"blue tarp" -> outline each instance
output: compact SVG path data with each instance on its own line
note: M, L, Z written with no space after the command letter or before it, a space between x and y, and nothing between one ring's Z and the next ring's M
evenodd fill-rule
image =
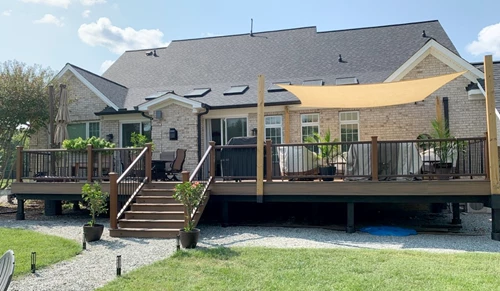
M365 227L360 229L361 232L365 232L369 233L373 235L384 236L404 236L415 235L417 234L416 230L398 227L386 226L376 226L372 227Z

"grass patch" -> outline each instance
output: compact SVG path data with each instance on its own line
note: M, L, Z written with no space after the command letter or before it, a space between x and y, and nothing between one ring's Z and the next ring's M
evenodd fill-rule
M469 253L457 254L440 254L411 251L370 250L348 249L279 249L257 248L216 248L177 252L170 258L131 272L98 290L278 290L496 290L500 284L500 254Z
M31 269L31 252L37 252L37 260L36 265L38 269L75 256L81 251L81 247L76 241L49 235L43 234L33 231L21 229L0 228L0 256L9 249L14 251L16 263L14 276L18 276L24 274L29 273Z

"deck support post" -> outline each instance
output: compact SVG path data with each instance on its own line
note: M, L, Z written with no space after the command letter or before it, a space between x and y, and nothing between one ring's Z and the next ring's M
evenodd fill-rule
M348 202L347 205L347 225L346 232L349 233L355 233L354 212L354 202Z
M118 187L117 183L118 175L116 172L111 172L109 173L110 181L110 193L109 199L110 205L109 209L110 221L110 229L117 229L118 227L117 214L118 216Z
M50 216L61 215L62 213L62 205L61 200L45 200L44 203L44 210L45 216Z
M493 240L500 241L500 195L492 195L491 199L492 217L492 228L491 239Z
M377 181L379 180L378 175L378 137L376 136L372 136L371 139L371 177L372 181Z
M266 146L265 150L266 156L266 181L268 182L272 182L273 171L272 158L272 149L271 144L272 146L272 141L269 139L267 139L266 142Z
M146 146L148 148L146 153L145 162L145 168L147 180L146 183L151 183L152 181L152 143L147 143Z
M25 200L21 198L17 197L17 205L16 220L25 220L24 204Z
M229 224L229 202L227 201L223 201L222 204L222 227L227 227Z
M453 216L451 224L460 224L462 223L460 217L460 207L459 203L452 203L452 212Z

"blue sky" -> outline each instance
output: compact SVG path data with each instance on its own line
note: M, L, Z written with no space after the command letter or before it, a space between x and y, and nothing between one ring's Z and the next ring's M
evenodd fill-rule
M40 64L58 71L68 62L100 74L107 66L117 59L124 50L131 49L166 46L171 40L246 33L250 31L250 19L254 18L254 32L309 26L317 26L318 31L325 31L431 20L438 19L464 59L471 61L482 61L484 54L493 54L495 60L500 60L500 0L478 0L473 2L460 0L381 1L275 1L271 0L237 1L207 1L115 0L5 0L0 2L0 61L17 60L30 64Z

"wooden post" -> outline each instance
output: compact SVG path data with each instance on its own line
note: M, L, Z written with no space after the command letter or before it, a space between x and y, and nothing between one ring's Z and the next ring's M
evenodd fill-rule
M372 181L378 181L378 149L377 136L372 136L371 147L371 171Z
M284 143L290 143L290 119L289 110L289 106L285 106L284 109Z
M272 182L272 168L273 170L272 163L272 149L271 144L272 146L272 141L269 139L267 139L266 142L266 181L268 182Z
M184 206L184 227L187 227L188 225L188 219L190 218L191 214L188 213L188 211L187 207ZM182 182L185 183L185 182L189 182L189 177L190 173L187 171L183 171L182 174Z
M486 175L485 179L488 180L490 180L489 157L488 139L488 132L485 132L485 136L484 151L485 171Z
M93 166L93 157L92 146L93 145L89 144L87 146L87 182L92 182Z
M16 149L17 149L16 168L16 182L22 182L23 166L23 146L17 146Z
M113 229L117 229L118 227L117 217L118 211L118 187L117 183L118 175L116 172L111 172L109 173L110 183L110 197L109 195L110 203L110 228Z
M495 102L494 89L493 70L492 55L488 55L484 57L485 84L486 102L486 114L487 120L488 144L489 154L488 152L489 160L489 173L491 194L500 194L500 188L498 160L497 129L496 123Z
M257 203L263 203L263 192L264 164L264 138L265 134L264 123L264 92L265 80L263 75L258 75L258 86L257 117L257 164L256 191L257 199Z
M145 170L147 179L146 183L151 183L152 179L152 143L147 143L146 146L148 149L146 153L145 164Z
M209 169L210 177L214 178L216 174L216 164L215 166L216 160L216 156L215 143L214 141L210 141L209 143L211 147L210 156L210 167Z
M439 98L440 97L436 96L436 119L440 125L441 123L443 118L442 115L441 103Z

